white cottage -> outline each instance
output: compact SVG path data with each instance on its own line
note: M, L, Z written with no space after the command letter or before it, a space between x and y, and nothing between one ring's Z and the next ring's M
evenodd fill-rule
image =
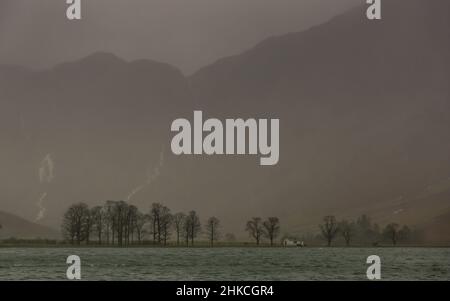
M286 247L305 247L305 245L303 241L294 240L286 239L283 242L283 246Z

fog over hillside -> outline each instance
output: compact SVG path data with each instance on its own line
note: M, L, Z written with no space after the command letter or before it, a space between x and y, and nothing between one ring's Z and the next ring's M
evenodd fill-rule
M1 224L0 239L16 238L29 239L61 239L61 234L57 230L31 222L19 217L12 214L0 211L0 218Z

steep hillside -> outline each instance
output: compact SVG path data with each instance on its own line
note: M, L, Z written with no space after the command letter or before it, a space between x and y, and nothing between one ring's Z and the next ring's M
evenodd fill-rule
M344 212L356 208L369 208L370 204L381 203L394 199L401 195L413 195L428 185L449 176L450 170L448 130L450 126L450 119L447 113L450 108L450 5L448 1L395 0L383 2L383 21L368 21L365 17L365 5L357 8L309 30L268 39L243 54L223 59L200 70L189 79L200 107L207 108L207 114L213 116L272 116L280 118L282 143L280 165L267 171L264 181L259 177L265 173L259 169L252 175L265 183L260 191L266 211L284 215L293 223L301 224L303 219L317 219L326 212Z
M13 238L29 239L42 238L53 239L60 238L60 233L52 228L47 227L34 223L12 214L0 211L0 224L3 226L0 230L0 238Z

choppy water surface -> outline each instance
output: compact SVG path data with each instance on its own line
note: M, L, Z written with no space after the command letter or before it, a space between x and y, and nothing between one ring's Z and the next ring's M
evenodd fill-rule
M214 249L202 248L189 249L181 248L164 249L150 248L115 249L111 248L76 249L50 248L0 248L0 280L65 280L67 267L66 258L70 255L79 255L82 261L82 280L366 280L366 258L370 255L379 255L382 261L382 279L387 280L450 280L450 248L306 248L302 249L292 248L219 248Z

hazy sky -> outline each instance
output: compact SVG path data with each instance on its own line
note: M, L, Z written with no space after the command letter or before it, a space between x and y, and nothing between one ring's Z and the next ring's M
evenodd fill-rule
M68 22L65 17L66 0L0 0L0 63L25 65L40 68L64 61L80 58L96 51L109 51L127 59L146 58L170 63L180 68L187 74L222 57L238 53L250 47L270 36L299 31L322 22L354 5L360 4L363 0L172 0L96 0L82 1L83 9L83 21Z

